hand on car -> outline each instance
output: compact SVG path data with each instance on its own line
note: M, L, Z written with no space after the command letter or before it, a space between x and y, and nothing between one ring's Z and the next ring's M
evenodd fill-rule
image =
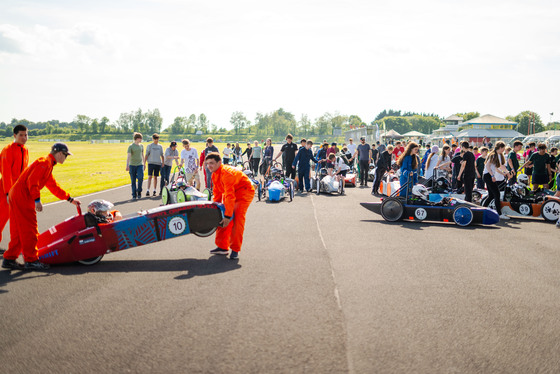
M224 217L222 221L220 222L220 226L223 227L228 227L226 226L230 223L231 219L227 218Z

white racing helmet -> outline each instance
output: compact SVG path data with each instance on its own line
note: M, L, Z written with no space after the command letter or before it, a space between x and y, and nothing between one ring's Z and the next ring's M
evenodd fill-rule
M429 199L429 191L426 186L425 186L421 184L416 184L418 185L413 186L412 190L412 194L422 199L427 200Z
M520 174L517 178L517 182L522 185L524 186L522 187L527 187L529 184L529 179L527 175L525 174Z
M106 217L109 213L114 207L114 206L111 202L104 200L93 200L88 206L87 208L88 212L89 212L99 217Z

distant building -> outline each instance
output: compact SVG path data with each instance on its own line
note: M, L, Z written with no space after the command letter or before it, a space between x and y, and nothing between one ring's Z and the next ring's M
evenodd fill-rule
M462 123L459 127L460 131L457 135L458 140L466 140L477 145L482 145L485 141L494 143L499 140L509 141L510 139L524 135L516 131L518 123L488 114L487 114Z

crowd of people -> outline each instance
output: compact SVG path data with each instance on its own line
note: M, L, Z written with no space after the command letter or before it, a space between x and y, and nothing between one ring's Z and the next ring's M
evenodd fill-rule
M326 168L329 175L340 180L351 170L357 168L360 186L368 187L369 170L375 168L372 193L377 196L383 175L399 170L401 186L408 182L416 184L421 176L426 184L439 178L449 179L452 189L464 193L466 201L472 201L472 194L475 187L488 190L489 201L494 200L496 209L501 219L510 219L502 213L500 206L500 183L515 184L519 175L524 177L522 182L532 185L533 189L555 187L556 197L560 197L559 170L560 157L556 146L548 150L545 144L530 143L523 149L524 144L517 140L510 146L499 140L491 147L473 147L467 141L439 146L427 144L422 158L419 145L413 141L390 144L368 144L363 136L358 145L351 139L339 148L336 142L329 143L325 140L313 152L313 141L301 138L299 148L289 133L277 154L269 137L262 148L258 141L248 142L244 152L238 143L228 143L221 153L211 138L207 138L204 150L199 154L187 138L181 141L183 148L179 153L177 142L172 141L164 151L157 134L152 134L152 141L144 151L142 134L134 132L132 141L127 150L126 169L130 175L132 199L141 198L144 174L146 167L148 176L146 196L156 196L160 174L159 195L169 181L173 165L183 168L187 183L200 190L203 172L205 187L213 189L214 200L226 204L226 215L218 232L214 254L228 254L228 248L232 250L231 258L236 258L241 247L246 212L253 195L252 185L246 175L235 166L243 163L257 176L267 174L273 164L281 157L286 177L297 180L299 192L309 192L311 171ZM53 167L64 162L71 153L65 143L54 143L49 154L36 160L30 166L27 147L27 127L18 124L13 130L14 142L2 149L0 168L0 192L5 198L0 199L0 239L6 223L10 220L10 242L2 264L4 268L44 269L49 267L37 259L37 213L42 211L40 191L45 186L57 197L76 205L81 204L58 185L52 174ZM15 260L23 253L24 264L20 265ZM238 218L229 224L234 214Z

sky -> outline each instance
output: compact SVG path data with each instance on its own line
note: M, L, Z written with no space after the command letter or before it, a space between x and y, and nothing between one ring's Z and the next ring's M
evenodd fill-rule
M357 115L369 123L383 109L435 113L443 117L459 112L476 111L503 117L527 110L537 111L544 123L560 120L560 27L560 1L428 0L421 1L333 0L234 1L146 0L79 1L69 0L0 0L0 121L25 118L34 122L51 120L70 121L78 114L115 121L122 112L159 108L166 128L178 116L204 113L212 124L229 128L232 111L242 111L252 122L257 112L266 113L282 108L295 114L298 119L305 113L313 120L326 112Z

